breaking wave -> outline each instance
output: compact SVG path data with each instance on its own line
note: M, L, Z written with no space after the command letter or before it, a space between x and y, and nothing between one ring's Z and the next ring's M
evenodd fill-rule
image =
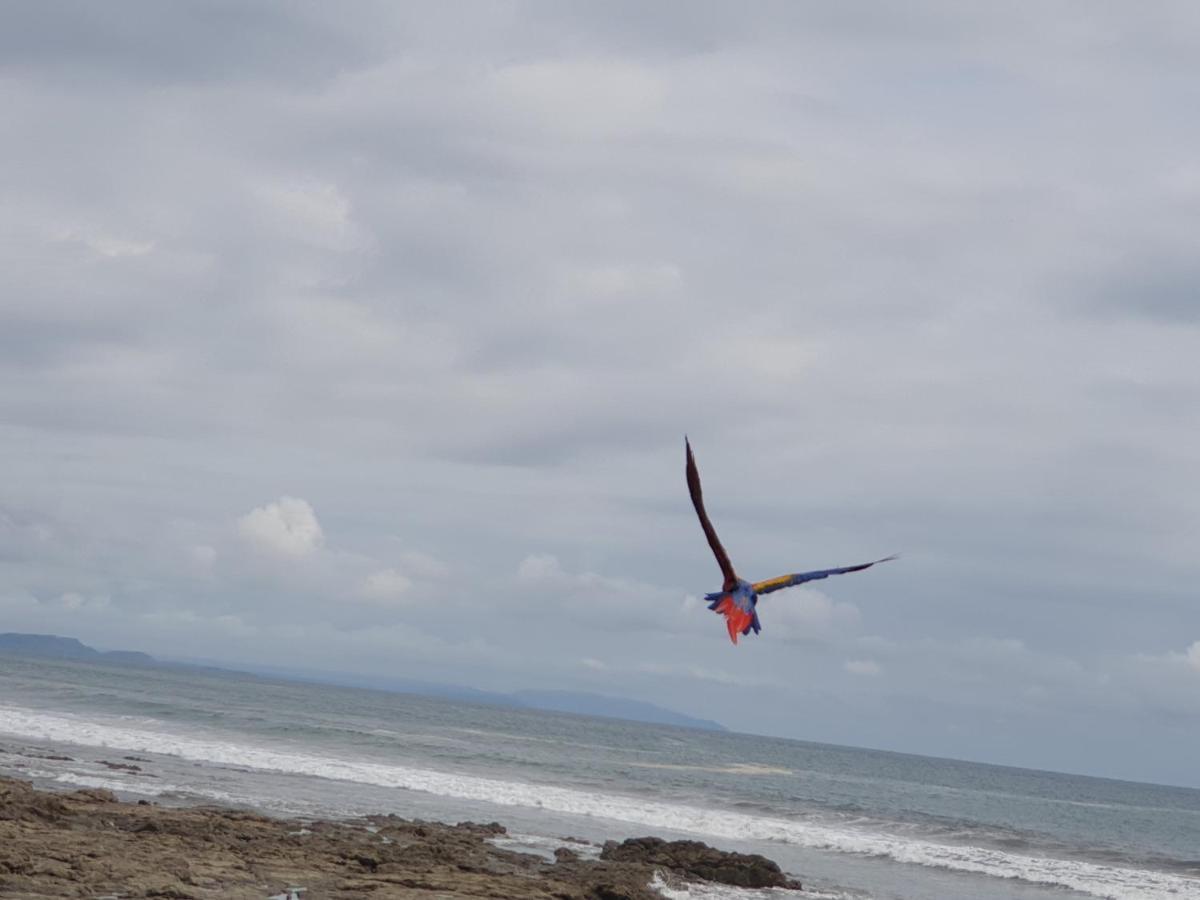
M81 717L0 706L0 732L49 741L170 755L186 760L410 790L459 799L603 819L695 835L743 841L773 841L805 848L885 858L904 863L1063 887L1111 900L1200 900L1200 881L1171 873L1078 860L1033 856L992 848L950 844L849 826L796 820L645 799L634 796L507 780L279 750L206 735L189 735L156 730L144 719L134 728L118 721L102 722Z

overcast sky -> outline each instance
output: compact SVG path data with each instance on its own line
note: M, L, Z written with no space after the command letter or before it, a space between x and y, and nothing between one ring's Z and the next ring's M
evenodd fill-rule
M646 699L741 730L1021 765L1196 785L1200 739L1200 477L1200 8L1191 2L1014 4L584 3L34 3L0 5L0 630L66 633L103 647L445 681L490 688L564 687ZM722 581L687 499L683 434L692 437L712 517L741 575L752 580L901 553L901 561L762 600L763 633L734 647L700 598Z

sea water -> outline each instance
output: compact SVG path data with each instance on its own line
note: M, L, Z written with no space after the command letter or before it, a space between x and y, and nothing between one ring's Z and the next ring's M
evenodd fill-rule
M93 786L165 802L223 802L291 815L341 817L377 812L444 820L498 820L510 828L509 846L546 854L565 836L596 842L645 834L699 839L727 849L765 853L821 896L881 900L1104 897L1116 900L1200 900L1200 790L1108 780L770 738L473 704L394 693L271 680L221 671L119 667L0 656L0 771L49 787ZM751 899L763 892L693 888L690 897ZM683 899L689 892L663 886L664 895ZM104 761L140 767L140 773L106 766Z

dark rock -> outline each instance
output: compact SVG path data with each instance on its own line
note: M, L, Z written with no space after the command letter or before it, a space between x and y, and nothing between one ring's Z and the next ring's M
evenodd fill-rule
M37 861L32 869L32 874L47 876L51 879L62 880L66 880L70 878L71 874L71 868L67 863L56 859L43 859Z
M97 760L98 764L102 765L111 770L131 772L132 773L139 773L142 771L139 766L127 763L117 763L105 760Z
M380 859L376 854L359 853L353 857L354 861L367 870L373 872L377 870L380 864Z
M116 796L110 791L106 789L92 788L88 788L75 791L68 795L69 798L78 802L95 803L114 803L118 802Z
M158 884L147 886L144 896L155 898L164 898L164 900L195 900L195 895L187 890L182 884L163 882Z
M477 834L486 835L500 835L507 834L507 828L499 823L494 821L489 823L477 823L468 821L458 823L455 827L459 829Z
M653 837L630 838L620 844L613 841L606 842L601 853L601 859L607 861L637 863L666 868L686 879L698 879L749 888L782 887L800 889L800 884L786 877L775 862L761 855L722 851L698 841L667 841Z
M640 900L645 895L635 887L605 883L593 885L587 895L588 900Z
M36 820L55 822L60 821L67 812L67 806L59 796L34 791L31 784L27 782L12 780L2 780L0 784L0 822L5 821L25 822Z

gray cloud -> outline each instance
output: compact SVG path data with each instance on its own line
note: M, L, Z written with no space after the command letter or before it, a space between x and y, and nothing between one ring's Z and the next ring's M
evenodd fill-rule
M1200 211L1196 124L1185 115L1196 78L1195 10L1177 3L1134 14L1121 4L1004 14L937 2L871 9L646 5L358 5L354 10L210 4L8 4L0 11L3 295L0 299L0 611L10 629L59 631L106 644L238 661L269 645L339 668L520 687L549 682L632 693L752 730L1164 779L1194 777L1169 748L1148 762L1118 743L1083 762L1069 753L1077 734L1195 735L1186 701L1197 539L1197 347L1188 242ZM764 635L734 650L699 598L719 581L682 488L682 433L696 444L713 517L741 572L756 578L903 551L901 562L763 601ZM304 498L324 539L276 560L239 533L238 520L285 497ZM540 578L519 578L523 559L554 558ZM776 705L745 706L748 685ZM753 710L791 709L786 723Z
M364 64L382 49L365 23L325 13L321 8L292 9L275 2L247 5L217 0L213 2L185 2L168 11L153 2L133 2L118 8L100 9L83 1L48 5L21 1L5 7L1 52L9 69L55 77L84 77L102 74L127 82L130 86L171 85L189 82L237 82L266 80L285 86L298 83L309 88L351 66Z
M1116 265L1095 289L1096 306L1109 313L1143 317L1169 325L1186 326L1200 324L1200 264L1195 263L1194 248L1181 248L1178 256L1156 256L1154 250L1136 257L1126 265Z

